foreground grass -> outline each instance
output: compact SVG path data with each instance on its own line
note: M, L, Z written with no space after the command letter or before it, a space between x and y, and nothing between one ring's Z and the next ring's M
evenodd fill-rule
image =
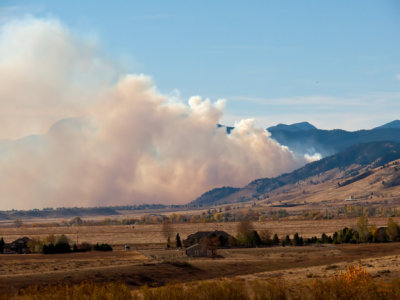
M162 287L155 288L143 287L138 290L131 290L125 285L121 283L98 284L90 283L84 283L77 285L63 285L43 287L31 287L20 291L14 295L2 295L1 299L30 300L51 300L55 299L66 300L112 300L154 300L158 299L167 300L235 300L300 299L318 300L323 299L361 299L365 300L384 299L400 299L400 279L387 283L374 280L361 266L349 266L347 271L326 279L320 279L297 283L290 283L280 279L271 279L246 281L242 279L227 279L166 285Z

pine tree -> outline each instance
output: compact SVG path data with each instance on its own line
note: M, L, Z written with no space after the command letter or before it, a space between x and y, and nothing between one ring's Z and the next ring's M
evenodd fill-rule
M274 234L273 239L273 244L275 245L279 245L280 241L278 235L276 234Z
M249 243L251 247L255 247L259 246L263 244L261 239L257 231L253 230L250 234L249 239Z
M177 233L176 238L176 248L182 248L182 245L179 233Z
M294 234L293 243L295 246L299 246L300 244L300 239L298 234L297 232Z
M0 239L0 253L3 253L5 243L3 237Z
M291 241L289 235L287 235L285 239L285 245L291 245Z
M320 241L322 243L328 243L328 236L324 233L322 233Z

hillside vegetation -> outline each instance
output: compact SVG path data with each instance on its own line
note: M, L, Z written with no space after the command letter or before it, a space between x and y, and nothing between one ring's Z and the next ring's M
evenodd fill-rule
M393 142L372 142L355 145L339 153L308 164L305 166L290 173L284 174L274 178L265 178L257 179L251 182L246 186L240 189L226 187L214 189L209 191L190 203L190 205L199 205L206 206L249 201L256 199L263 198L269 193L278 189L304 181L309 181L316 176L322 178L339 180L345 182L355 175L359 175L362 168L371 169L383 166L390 162L400 158L400 144ZM357 179L358 180L368 177L365 174ZM220 191L226 191L225 193Z

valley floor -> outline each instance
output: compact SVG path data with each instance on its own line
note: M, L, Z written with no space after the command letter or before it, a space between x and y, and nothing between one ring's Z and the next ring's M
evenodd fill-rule
M290 280L303 280L309 278L323 278L338 272L344 271L346 266L351 264L355 265L360 264L375 277L379 277L385 281L395 278L400 278L400 243L388 243L386 244L330 245L317 245L298 247L282 247L239 249L220 249L219 253L223 258L215 259L201 258L191 259L186 257L183 252L172 250L117 251L105 253L95 252L47 255L38 254L18 255L0 255L0 277L1 287L11 293L15 292L20 288L32 285L41 285L65 283L79 283L85 280L98 283L113 282L122 282L133 288L146 284L152 286L158 286L176 282L185 282L226 277L263 278L280 277Z

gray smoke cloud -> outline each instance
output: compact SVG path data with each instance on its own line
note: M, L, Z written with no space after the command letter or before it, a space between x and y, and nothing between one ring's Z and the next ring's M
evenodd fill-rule
M21 209L66 206L88 206L151 203L187 203L211 188L226 185L241 186L256 178L274 176L294 169L304 164L306 159L297 159L290 150L271 139L265 130L255 128L252 120L239 121L230 135L225 134L225 129L215 127L222 117L225 104L224 100L212 101L196 96L190 98L186 105L158 92L151 79L143 75L123 75L115 65L99 54L96 44L75 36L55 20L29 19L9 22L0 28L0 101L2 108L0 123L0 185L1 209ZM42 133L18 139L14 138L32 134Z

